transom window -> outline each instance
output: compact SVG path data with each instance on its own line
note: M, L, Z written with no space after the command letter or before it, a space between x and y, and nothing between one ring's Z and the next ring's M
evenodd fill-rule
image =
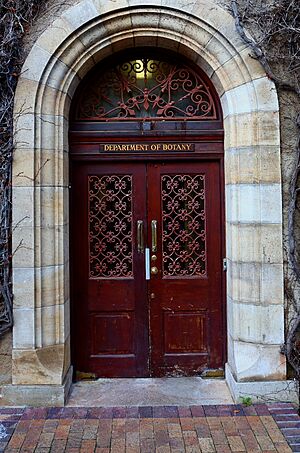
M216 104L209 85L199 73L185 64L170 60L147 57L124 59L118 65L104 67L104 64L98 66L83 84L75 111L75 121L98 121L133 120L137 121L154 120L214 120L218 117Z

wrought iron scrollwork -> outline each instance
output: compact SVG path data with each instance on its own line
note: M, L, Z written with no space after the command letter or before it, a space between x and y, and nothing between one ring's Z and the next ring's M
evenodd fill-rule
M217 115L216 108L212 95L208 86L194 70L185 65L173 64L165 61L145 58L138 60L130 60L97 74L84 89L77 107L76 120L96 120L100 121L119 120L140 120L149 119L156 120L161 118L165 120L180 119L216 119Z
M206 235L205 220L206 216L205 211L205 175L201 174L197 175L184 175L162 175L161 180L162 216L162 222L163 230L162 234L163 252L163 277L169 277L184 276L186 277L206 275Z
M89 228L89 278L102 278L133 277L132 226L132 175L105 175L103 176L89 176L88 182L89 198L89 216L88 220Z

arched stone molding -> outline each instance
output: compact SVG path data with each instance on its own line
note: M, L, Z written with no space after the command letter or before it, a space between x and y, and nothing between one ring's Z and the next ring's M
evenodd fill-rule
M256 381L279 383L286 378L285 359L280 353L280 345L284 340L281 192L278 101L275 88L236 32L233 18L211 0L196 0L189 2L174 0L119 0L115 2L98 0L84 0L67 10L47 28L34 45L25 62L15 96L16 140L13 171L13 248L17 249L13 259L14 307L13 358L13 385L6 387L6 396L20 403L46 404L49 391L53 397L50 403L62 404L70 383L69 271L68 224L68 113L71 99L80 81L97 62L119 50L139 46L155 46L172 50L188 57L210 76L220 96L224 114L225 144L227 274L228 357L227 378L236 397L240 391L239 382Z

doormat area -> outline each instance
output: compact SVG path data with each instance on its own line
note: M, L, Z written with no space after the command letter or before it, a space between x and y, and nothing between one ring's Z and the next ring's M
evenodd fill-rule
M181 377L169 378L119 378L109 379L101 378L93 382L78 382L73 384L71 390L67 405L73 407L99 407L122 406L126 407L139 406L173 406L226 405L234 403L226 382L224 379L204 379L200 377Z
M273 404L257 404L249 406L235 405L181 406L162 406L86 408L79 407L51 408L0 408L0 452L6 452L87 452L107 453L116 451L130 453L175 452L276 452L280 453L300 452L300 418L295 407L289 403L275 403Z

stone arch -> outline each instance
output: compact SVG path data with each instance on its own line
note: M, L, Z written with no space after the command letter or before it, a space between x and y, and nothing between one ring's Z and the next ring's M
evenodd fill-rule
M36 403L46 404L49 391L53 395L52 404L62 404L71 382L69 322L68 179L68 115L71 99L80 81L95 64L114 52L130 47L155 46L172 50L189 58L210 76L220 96L224 115L225 153L227 271L228 329L228 356L227 379L235 396L240 390L240 382L260 380L270 388L270 380L278 387L286 377L285 361L278 348L284 337L281 196L280 153L278 102L275 87L236 32L233 18L213 1L179 2L175 0L120 0L116 2L103 2L99 0L83 0L67 10L44 31L32 48L24 64L15 97L16 143L13 171L13 248L22 242L13 259L14 308L13 357L13 386L5 388L12 399L32 403L29 394L23 397L22 389L36 387Z

